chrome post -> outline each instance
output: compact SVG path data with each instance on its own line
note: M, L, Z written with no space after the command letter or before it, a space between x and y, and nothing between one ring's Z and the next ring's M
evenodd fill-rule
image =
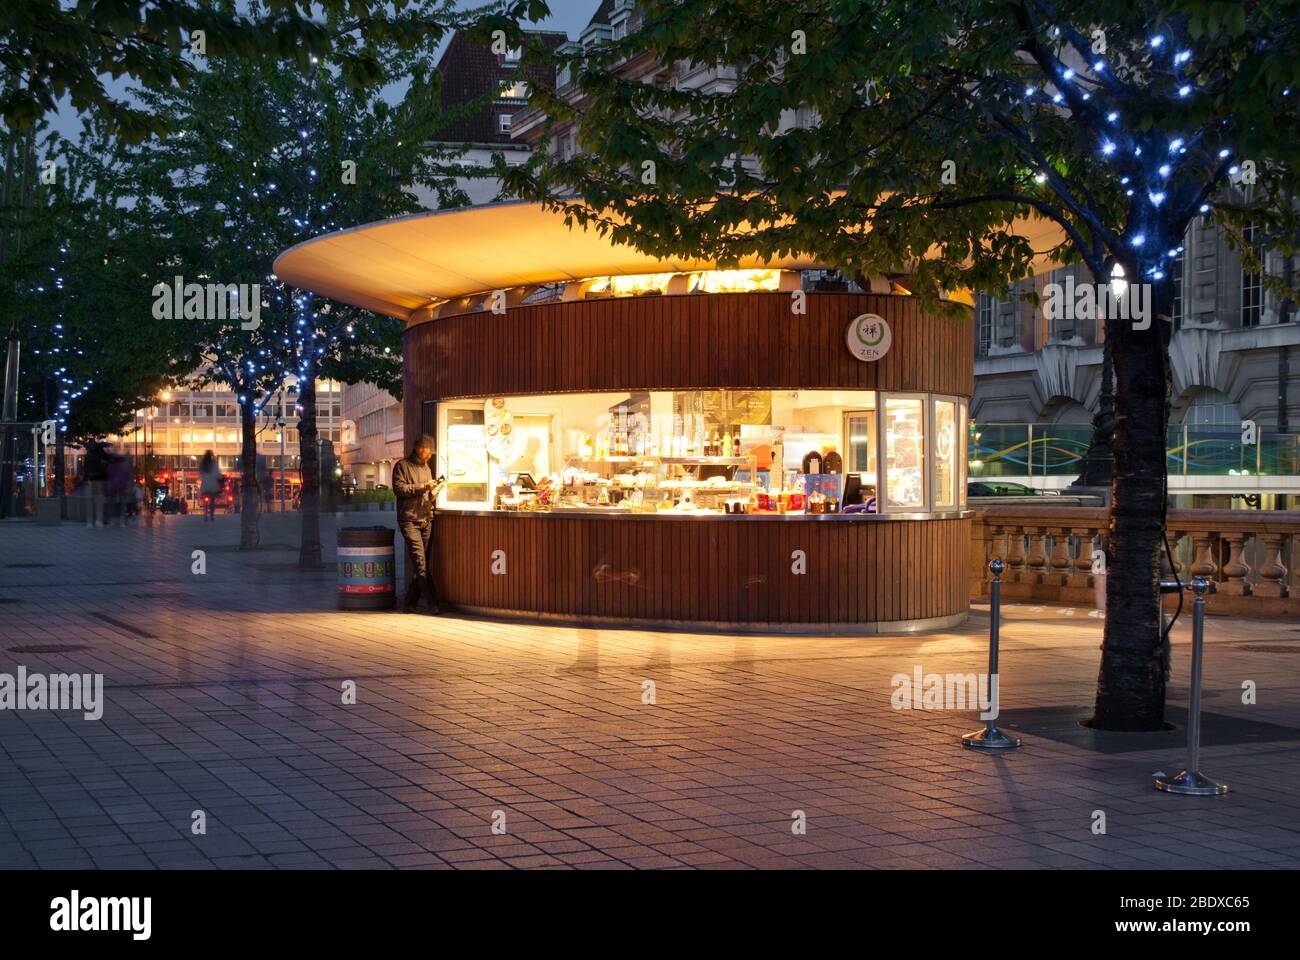
M998 678L999 660L1000 605L1001 575L1005 566L999 558L988 563L992 576L990 587L990 632L988 686L990 697L989 712L985 727L962 737L962 746L971 749L1006 750L1021 747L1021 740L998 729L995 722L1000 709L1000 694Z
M1229 790L1229 786L1206 777L1199 772L1200 713L1202 671L1205 595L1209 586L1205 578L1197 575L1192 582L1192 589L1196 596L1193 607L1193 638L1190 703L1188 713L1188 756L1186 768L1173 777L1163 776L1156 778L1155 785L1158 790L1179 794L1201 796L1214 796L1226 794Z

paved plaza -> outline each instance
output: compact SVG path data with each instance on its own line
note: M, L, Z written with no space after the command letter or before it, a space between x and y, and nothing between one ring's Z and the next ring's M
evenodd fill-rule
M961 750L958 736L981 725L973 711L895 710L890 705L895 674L980 672L985 668L988 608L976 606L966 627L941 633L889 638L701 634L597 629L335 610L334 518L322 522L329 570L305 574L296 570L297 515L263 517L263 549L238 552L238 518L170 517L164 526L106 529L0 524L0 673L103 673L104 715L96 721L77 711L0 710L0 868L637 868L1300 867L1300 624L1209 619L1202 770L1233 787L1226 798L1187 798L1155 792L1151 774L1183 766L1191 617L1177 625L1169 734L1095 735L1074 722L1090 712L1102 625L1086 608L1009 605L1004 612L1001 694L1004 722L1026 739L1021 752L992 756ZM391 515L348 516L349 525L389 521ZM1254 681L1257 704L1242 704L1245 681ZM195 575L194 550L202 550L207 572Z

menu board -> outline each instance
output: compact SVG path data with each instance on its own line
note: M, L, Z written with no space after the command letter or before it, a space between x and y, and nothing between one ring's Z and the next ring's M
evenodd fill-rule
M704 431L724 430L736 425L765 425L771 423L771 390L709 390L705 391L678 391L674 393L674 412L680 424L701 424Z
M727 399L729 424L766 425L771 424L772 408L772 392L768 390L733 390L723 392Z

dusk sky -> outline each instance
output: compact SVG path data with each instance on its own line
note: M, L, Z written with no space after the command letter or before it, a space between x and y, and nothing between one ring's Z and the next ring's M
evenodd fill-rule
M552 12L550 16L530 27L534 29L563 30L571 37L576 38L577 34L587 23L599 5L600 0L549 0L548 5ZM51 127L66 138L75 138L80 128L80 118L65 99L60 110L52 119ZM107 83L109 90L121 91L130 87L131 83L125 80L111 81ZM458 4L459 9L471 9L482 4L462 0Z

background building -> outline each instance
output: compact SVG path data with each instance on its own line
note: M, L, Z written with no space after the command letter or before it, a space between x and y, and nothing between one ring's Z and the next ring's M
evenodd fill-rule
M1171 418L1168 438L1170 489L1176 506L1287 506L1300 491L1300 387L1293 383L1292 360L1300 351L1300 324L1294 323L1294 306L1264 289L1260 274L1247 268L1218 225L1198 219L1188 231L1182 254L1174 264L1176 289L1173 313ZM973 447L972 477L998 476L1049 489L1067 486L1078 472L1077 460L1087 445L1102 386L1104 328L1098 320L1049 319L1042 302L1047 283L1092 282L1091 274L1081 265L1053 271L1017 285L1002 295L980 295L976 301L976 384L970 412L979 436ZM1269 254L1264 265L1271 275L1286 276L1291 269L1280 254ZM1255 425L1256 443L1244 442L1248 424ZM1024 296L1038 294L1039 306Z
M1189 232L1183 255L1176 263L1175 332L1172 345L1174 423L1239 426L1243 419L1283 432L1300 423L1300 393L1291 382L1291 357L1300 341L1300 326L1293 322L1293 309L1263 289L1260 275L1243 268L1240 254L1228 245L1217 226L1198 221ZM1101 376L1103 330L1095 320L1048 320L1041 305L1036 307L1022 295L1032 291L1042 297L1045 284L1073 277L1076 283L1093 281L1085 267L1075 265L1026 281L1002 296L981 295L977 301L976 392L971 413L981 421L1088 422L1096 408ZM1281 255L1269 255L1267 268L1280 275L1285 268Z
M239 474L242 445L238 406L234 394L225 385L215 384L202 389L162 391L155 406L138 410L133 423L114 439L120 450L139 460L151 454L158 458L157 475L166 474L170 494L195 503L197 499L199 461L208 448L217 456L223 474L231 478ZM267 402L258 417L258 454L266 474L265 491L271 500L263 509L275 509L283 493L287 507L292 507L300 482L299 471L297 388L292 382ZM340 383L319 379L316 394L319 440L337 445L342 431Z
M345 385L342 390L342 403L345 427L339 453L345 481L363 490L391 486L391 462L405 455L401 403L388 392L368 383Z
M464 150L460 162L470 169L489 170L494 155L502 155L508 165L525 163L531 147L511 138L512 123L526 105L528 81L540 77L536 68L522 68L520 49L497 55L486 45L473 44L462 31L453 35L437 64L442 76L442 106L450 111L465 111L439 134L436 144ZM373 384L362 383L344 386L342 394L342 417L347 426L339 452L345 481L361 489L390 486L391 461L405 455L401 402ZM500 184L496 177L470 174L456 180L475 206L498 200ZM437 209L436 196L416 184L411 189L426 209ZM553 48L568 38L561 32L539 32L534 35Z

